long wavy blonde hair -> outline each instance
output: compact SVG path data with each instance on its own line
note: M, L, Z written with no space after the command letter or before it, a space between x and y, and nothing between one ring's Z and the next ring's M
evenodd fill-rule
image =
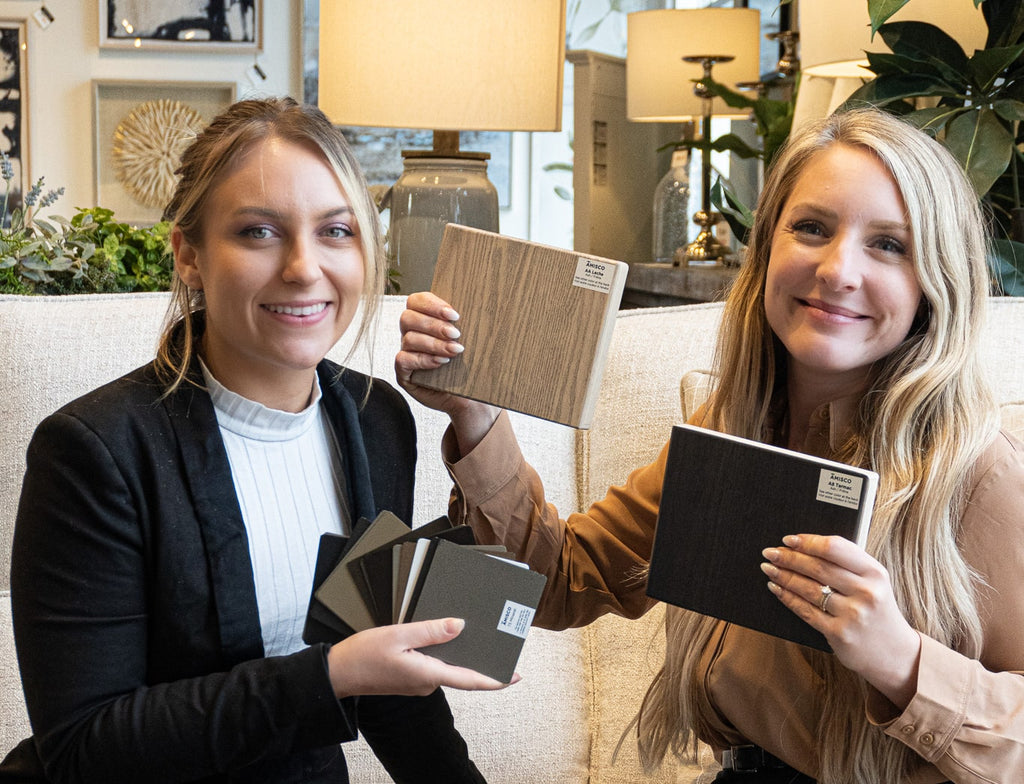
M867 550L888 569L898 605L913 628L966 655L979 656L982 640L975 590L977 577L959 553L957 537L974 464L999 429L997 408L982 371L978 348L988 292L985 227L977 199L956 161L939 143L898 119L874 110L855 110L830 117L795 134L771 170L761 194L747 256L726 302L716 358L717 384L708 405L706 427L763 441L770 423L770 405L785 389L786 353L766 322L764 291L773 233L789 193L812 158L830 146L840 144L871 150L890 172L902 195L912 233L913 263L923 294L921 314L904 343L875 366L872 384L862 400L852 432L836 458L878 471L880 483ZM865 683L826 654L815 653L812 664L821 676L818 778L822 784L897 782L921 762L915 753L866 722L864 706ZM700 660L718 622L677 608L667 608L665 664L652 683L637 719L641 759L650 770L670 751L681 758L695 757L698 739L711 735L697 699Z
M176 189L163 215L178 227L190 245L198 245L202 242L203 220L211 193L245 152L258 143L274 137L317 150L334 172L354 214L364 263L363 314L353 346L360 344L374 321L386 281L386 263L379 215L358 164L342 134L317 107L298 103L293 98L245 99L235 103L211 121L182 154ZM168 395L185 380L196 347L194 314L205 307L203 291L190 290L175 273L172 285L172 296L157 354L156 367ZM178 328L183 330L183 340L175 337Z

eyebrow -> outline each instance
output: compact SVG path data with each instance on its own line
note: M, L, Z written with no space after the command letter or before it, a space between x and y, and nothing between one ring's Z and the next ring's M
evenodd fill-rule
M787 211L791 213L795 210L803 210L825 218L836 219L840 216L835 211L810 202L801 202L790 206ZM891 231L896 230L911 233L911 228L908 222L902 221L880 220L873 220L868 223L868 226L877 230L887 230Z
M282 212L268 208L256 206L242 206L235 211L235 215L251 215L259 217L274 218L282 218ZM316 215L317 220L323 220L346 215L355 217L354 211L350 206L347 205L328 209Z

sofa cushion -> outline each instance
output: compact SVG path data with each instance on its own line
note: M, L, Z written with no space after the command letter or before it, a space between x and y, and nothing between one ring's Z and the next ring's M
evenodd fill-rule
M681 421L678 387L679 379L690 369L710 366L723 303L705 304L621 311L617 317L592 428L578 434L577 466L580 510L603 497L608 487L623 483L631 470L652 462L671 435L671 426ZM538 468L547 489L550 477Z
M584 654L588 641L585 630L577 629L555 632L534 628L529 633L517 669L523 680L499 692L469 692L446 689L456 724L467 743L472 758L486 779L492 782L614 782L618 779L594 776L591 772L591 736L593 720L588 717L587 689L584 684L592 665ZM364 740L360 739L343 747L351 770L358 771L358 781L367 784L389 784L391 780Z
M680 400L684 420L688 421L707 400L710 393L714 375L709 371L695 370L685 373L680 381Z
M995 393L996 400L1002 403L1021 400L1024 386L1024 351L1020 340L1024 334L1024 298L1008 297L996 297L989 300L989 311L981 346L981 355Z
M1019 439L1024 440L1024 402L1003 403L1000 408L1001 418L1003 428L1014 435Z
M148 294L14 297L0 297L4 339L0 343L0 367L13 370L0 373L0 396L7 410L0 420L0 538L0 589L9 589L10 543L25 462L25 450L36 425L61 405L149 360L154 354L160 325L169 298L165 293Z
M638 780L636 771L640 769L635 725L630 724L640 707L650 683L663 665L665 648L664 605L658 604L641 619L627 620L617 616L604 616L585 628L591 640L589 646L592 674L589 702L592 713L592 781L607 784L629 784ZM701 771L700 767L671 758L643 781L655 782L691 782Z

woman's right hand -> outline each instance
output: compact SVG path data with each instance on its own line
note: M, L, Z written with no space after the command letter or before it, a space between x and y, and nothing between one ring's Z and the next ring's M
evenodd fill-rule
M464 621L455 617L372 628L355 634L332 646L328 655L329 675L335 694L339 699L349 696L379 694L426 696L441 686L467 690L498 690L508 685L473 670L447 664L416 649L449 641L457 636L464 627ZM517 673L510 683L520 680Z
M460 315L446 302L430 292L416 292L407 297L406 309L400 317L401 347L395 359L396 382L415 399L426 406L444 412L450 417L462 455L467 454L486 434L497 417L499 409L484 403L418 385L411 378L414 370L438 368L463 352L463 346L457 341L461 334L455 324Z

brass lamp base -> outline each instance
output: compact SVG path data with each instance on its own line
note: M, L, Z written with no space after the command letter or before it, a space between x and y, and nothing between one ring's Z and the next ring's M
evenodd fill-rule
M716 266L723 265L729 250L719 242L714 234L714 226L721 218L721 214L700 210L694 216L694 222L702 228L697 237L686 247L686 263L690 266Z
M697 237L686 249L686 262L688 266L724 266L727 249L718 242L714 235L714 225L721 219L721 215L711 210L710 188L711 190L710 133L712 106L712 95L707 85L711 80L712 67L716 63L727 63L735 58L730 55L695 55L681 58L686 62L700 62L703 68L703 77L695 83L694 93L702 99L703 112L701 125L702 143L702 207L694 216L693 220L701 229Z

